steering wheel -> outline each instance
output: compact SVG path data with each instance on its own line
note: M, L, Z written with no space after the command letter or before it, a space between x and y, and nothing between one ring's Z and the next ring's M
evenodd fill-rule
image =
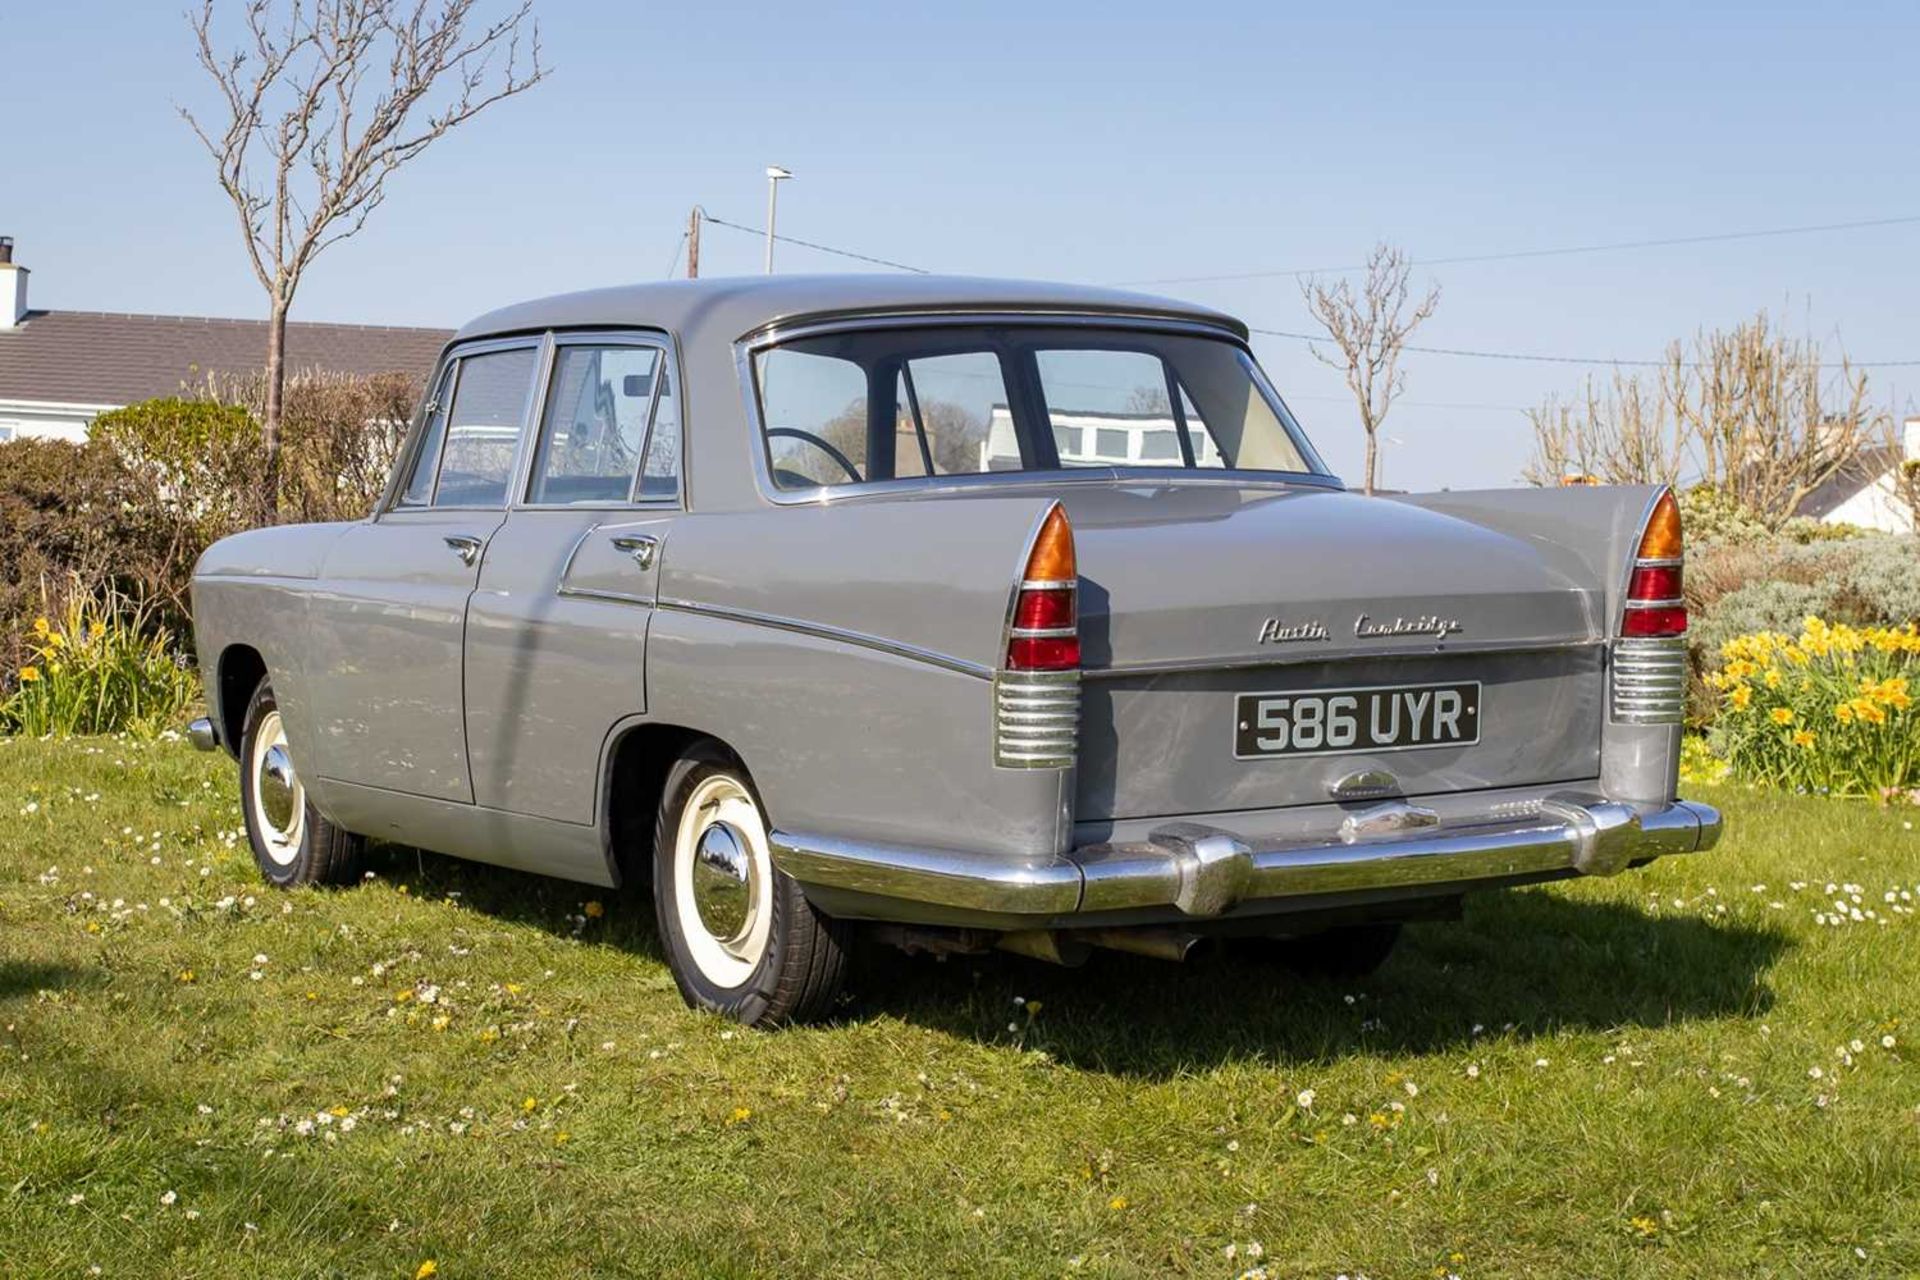
M796 438L816 447L828 455L830 459L846 472L852 482L859 483L865 480L858 468L835 446L820 436L800 429L787 427L768 428L765 433L768 438L785 437Z

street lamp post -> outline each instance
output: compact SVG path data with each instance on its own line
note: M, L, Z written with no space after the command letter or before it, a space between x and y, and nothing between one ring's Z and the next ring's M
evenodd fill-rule
M768 166L765 171L768 183L765 248L765 274L772 274L774 269L775 226L778 183L793 176L789 170L778 166Z

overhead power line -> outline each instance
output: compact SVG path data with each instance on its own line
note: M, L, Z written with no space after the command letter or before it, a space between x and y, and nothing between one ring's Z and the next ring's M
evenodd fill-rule
M829 254L917 274L931 274L927 269L776 233L773 238L777 241L793 244ZM703 214L703 221L765 238L764 229L736 223L707 214Z
M1403 351L1444 356L1569 365L1635 367L1666 367L1667 360L1576 356L1434 347L1408 344ZM1249 326L1250 333L1283 338L1314 344L1331 345L1328 336ZM1875 361L1846 361L1847 367L1861 369L1908 367L1920 366L1920 359ZM1682 367L1700 368L1699 362L1681 361ZM1840 362L1832 362L1821 367L1838 368Z
M1414 265L1428 267L1599 253L1867 229L1920 223L1920 214L1893 217L1767 229L1739 231L1452 256L1412 259ZM1112 282L1128 286L1215 282L1267 278L1302 278L1311 276L1344 274L1365 269L1365 264L1305 269L1274 269L1140 279Z

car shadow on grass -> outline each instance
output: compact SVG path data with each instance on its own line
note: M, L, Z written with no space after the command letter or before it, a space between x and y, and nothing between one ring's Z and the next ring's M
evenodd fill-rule
M664 963L664 953L659 944L650 896L636 889L614 890L446 856L398 845L375 842L370 845L365 865L375 876L405 889L410 895L430 900L456 894L462 906L497 920L531 926L562 937L578 937L587 945L607 946ZM597 918L585 918L583 909L587 903L600 903L604 914Z
M1620 1031L1708 1019L1758 1017L1773 1005L1767 974L1792 942L1784 931L1690 914L1653 914L1635 904L1584 899L1576 892L1523 890L1471 895L1459 922L1411 925L1387 965L1369 978L1327 981L1300 976L1265 958L1254 940L1207 949L1181 964L1098 950L1081 968L1066 969L1004 953L939 959L866 945L837 1020L850 1025L888 1017L979 1042L1044 1049L1061 1063L1121 1075L1160 1078L1238 1061L1316 1061L1353 1053L1440 1054L1509 1028L1527 1037L1567 1029ZM640 889L615 891L378 843L367 863L377 875L426 900L457 893L464 908L663 963L650 897ZM604 917L582 921L582 903L604 902Z
M1300 976L1263 957L1255 941L1214 948L1181 965L1104 951L1075 971L1003 955L938 961L924 956L869 970L856 987L855 1016L885 1015L977 1040L1037 1047L1072 1066L1129 1076L1163 1077L1238 1061L1321 1061L1357 1052L1394 1055L1444 1053L1505 1029L1531 1037L1563 1029L1619 1031L1707 1019L1750 1018L1764 1014L1774 1002L1767 974L1791 943L1784 931L1691 915L1654 915L1634 905L1531 891L1473 895L1460 922L1410 925L1390 960L1371 978L1327 981Z
M104 974L97 970L61 964L52 964L10 959L0 961L0 1002L33 997L42 991L58 992L73 988L90 988L102 985L106 979Z

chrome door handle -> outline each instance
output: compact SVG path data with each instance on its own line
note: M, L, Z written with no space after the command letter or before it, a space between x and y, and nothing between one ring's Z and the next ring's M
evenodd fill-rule
M658 538L646 535L618 535L611 538L612 545L617 549L630 555L640 569L647 570L653 568L658 546Z
M447 535L443 539L446 545L458 555L464 565L471 566L475 563L483 544L480 538L469 535Z

